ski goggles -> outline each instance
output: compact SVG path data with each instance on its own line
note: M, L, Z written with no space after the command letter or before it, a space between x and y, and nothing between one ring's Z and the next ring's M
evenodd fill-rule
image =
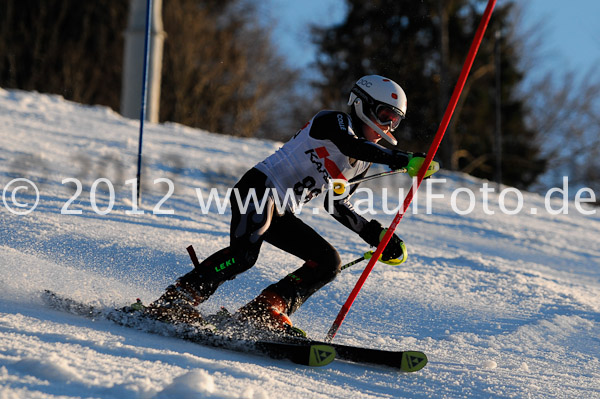
M398 127L404 116L400 111L388 105L384 104L378 104L375 109L373 114L377 122L381 125L389 125L391 130L394 131Z

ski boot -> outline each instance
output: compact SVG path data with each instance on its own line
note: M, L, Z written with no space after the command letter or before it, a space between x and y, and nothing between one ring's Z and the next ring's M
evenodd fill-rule
M201 315L195 307L202 301L201 297L196 293L195 289L188 284L182 284L178 282L176 284L168 286L165 293L158 299L144 308L144 312L147 316L166 323L177 324L183 323L188 324L205 324Z
M287 305L284 299L279 295L271 291L263 291L260 295L238 310L237 317L242 320L249 320L258 327L285 336L301 338L306 337L306 333L302 330L294 326L290 318L285 312Z

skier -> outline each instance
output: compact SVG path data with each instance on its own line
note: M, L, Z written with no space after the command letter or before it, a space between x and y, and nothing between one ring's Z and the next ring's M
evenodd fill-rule
M349 100L350 114L336 111L321 110L281 148L245 173L233 188L239 192L242 201L231 200L230 245L212 254L191 271L169 286L161 297L145 309L152 317L171 322L193 322L203 320L195 307L210 297L222 283L249 269L256 263L263 240L305 261L302 266L279 281L267 287L254 299L237 311L237 317L252 320L268 330L293 330L289 317L315 292L334 279L340 271L341 259L335 248L294 214L296 207L322 193L327 195L333 179L347 180L364 176L372 163L384 164L393 169L406 168L411 177L416 176L424 160L424 155L388 149L377 144L382 138L393 145L398 145L392 133L406 115L407 101L403 88L391 80L377 75L367 75L358 80L351 90ZM376 247L387 230L376 220L367 220L354 210L349 198L359 185L352 185L347 196L333 201L332 217L356 233L371 246ZM394 234L382 254L381 260L405 260L406 250L403 240ZM434 160L426 173L426 178L440 168ZM285 204L292 192L293 203L281 211L275 204ZM244 205L249 199L249 207L242 213L239 202ZM253 191L259 201L255 204L252 199ZM266 195L264 208L258 206Z

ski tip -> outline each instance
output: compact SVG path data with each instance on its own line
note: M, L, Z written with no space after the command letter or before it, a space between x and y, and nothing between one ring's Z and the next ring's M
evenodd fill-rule
M318 367L327 365L332 362L335 358L336 354L334 347L328 345L320 344L315 345L311 345L310 349L309 360L308 365L314 367Z
M423 352L415 351L405 351L402 355L400 369L405 372L414 372L422 369L426 365L428 361L427 356Z

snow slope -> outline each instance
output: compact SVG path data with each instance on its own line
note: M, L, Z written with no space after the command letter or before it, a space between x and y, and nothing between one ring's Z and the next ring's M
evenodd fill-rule
M205 347L57 312L42 306L39 293L48 288L74 298L105 305L126 305L139 296L145 303L156 298L169 283L192 267L184 247L192 243L201 258L228 244L229 210L220 215L215 205L208 214L201 209L195 188L207 196L212 187L223 193L247 169L275 150L279 143L211 134L174 124L146 125L144 139L143 214L132 214L132 184L125 181L135 178L139 125L103 107L82 106L55 96L0 89L0 184L8 206L0 205L0 398L439 398L503 397L586 398L600 397L600 243L600 216L582 214L571 202L567 214L553 215L545 209L545 196L523 192L523 210L515 215L502 214L500 204L515 210L517 195L492 193L485 208L480 188L485 182L461 174L439 173L447 182L435 184L428 197L424 185L419 191L418 206L408 213L397 229L409 247L410 259L400 267L376 265L335 339L341 343L396 350L413 349L426 351L431 363L421 372L403 375L387 369L340 362L318 369ZM235 310L263 289L300 265L300 261L266 244L256 267L225 285L201 308L208 313L223 305ZM342 272L338 278L312 297L291 319L313 336L322 339L362 271L362 263ZM359 238L330 218L316 200L314 206L305 207L300 215L339 249L343 261L350 261L369 249ZM389 225L394 215L382 213L382 187L395 194L390 207L399 205L398 188L411 184L405 175L371 181L375 193L375 217ZM8 211L13 197L20 205L35 203L34 188L15 190L17 177L34 181L40 192L38 206L29 214L19 216ZM453 210L451 196L458 188L476 193L474 211L462 216ZM158 208L173 214L152 214L167 191L167 183L152 184L159 177L173 180L175 191ZM99 178L107 178L116 192L111 211L107 180L93 184ZM462 191L455 208L467 210L469 197ZM74 183L61 183L75 177L82 182L82 192L76 196ZM61 214L61 210L81 210L81 214ZM431 215L426 212L427 197L433 204ZM551 204L557 210L563 203L557 197Z

